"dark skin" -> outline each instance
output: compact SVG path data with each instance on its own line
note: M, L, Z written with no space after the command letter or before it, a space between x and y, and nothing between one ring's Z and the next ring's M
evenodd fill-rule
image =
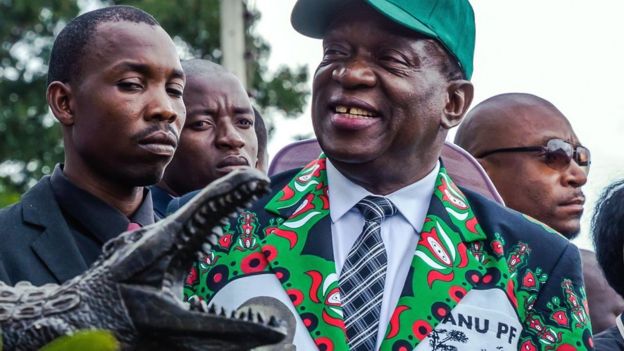
M493 154L478 160L490 177L508 207L529 215L545 223L569 238L573 238L580 231L580 220L585 199L581 187L587 182L587 176L574 160L569 167L559 170L549 167L545 162L544 156L537 153L526 153ZM464 124L460 127L455 142L474 155L498 148L543 145L550 139L557 138L567 141L574 145L579 145L579 141L566 118L553 106L544 100L527 94L507 94L490 99L476 107L468 115Z
M102 23L98 26L92 42L88 44L80 76L69 82L52 82L47 89L47 99L53 113L63 128L65 155L64 173L74 184L87 191L129 216L139 207L143 199L143 187L158 182L166 166L173 156L186 113L182 98L185 79L174 44L168 35L160 26L122 21Z
M159 185L172 194L178 196L203 187L237 168L256 165L258 149L256 134L254 128L255 117L250 101L244 88L238 79L231 73L224 71L206 70L199 73L188 74L187 85L184 92L184 100L188 113L187 119L181 135L179 148Z
M460 122L473 97L473 85L465 80L449 80L440 70L442 60L450 59L436 41L427 39L392 22L365 4L357 2L347 15L339 16L329 27L323 39L324 57L315 74L313 85L312 116L315 133L324 152L339 171L355 183L375 194L388 194L419 180L433 169L439 157L448 130Z

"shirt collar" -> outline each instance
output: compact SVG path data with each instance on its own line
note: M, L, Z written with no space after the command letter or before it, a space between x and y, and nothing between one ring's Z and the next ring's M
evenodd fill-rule
M90 193L73 184L64 174L62 170L62 165L57 165L50 179L53 192L55 197L64 213L70 216L91 234L103 243L115 237L119 234L127 230L128 225L131 221L139 224L145 226L152 224L155 220L151 196L147 187L144 188L143 201L137 210L128 218L121 212Z
M439 160L432 171L419 180L386 196L397 208L401 214L418 233L421 229L428 210L430 201L434 191L435 184L440 167ZM353 209L356 204L365 197L373 194L362 187L354 183L337 170L328 158L326 164L328 183L328 194L330 205L330 217L334 223L349 211Z

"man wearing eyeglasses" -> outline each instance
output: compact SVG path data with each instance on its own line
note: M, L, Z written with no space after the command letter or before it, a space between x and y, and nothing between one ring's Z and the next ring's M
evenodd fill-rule
M492 97L479 104L468 113L455 138L455 143L465 149L478 159L492 180L507 206L532 217L548 225L569 239L575 238L580 230L580 221L585 200L581 187L586 183L591 161L590 151L581 145L568 120L552 103L534 95L522 93L508 93ZM586 250L581 250L591 318L594 334L612 325L615 317L624 307L624 300L611 289L597 266L594 253Z

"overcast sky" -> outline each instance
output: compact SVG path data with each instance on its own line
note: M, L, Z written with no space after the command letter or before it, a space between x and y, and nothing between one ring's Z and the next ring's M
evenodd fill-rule
M552 102L567 116L580 140L592 153L592 166L588 183L584 188L587 198L581 236L574 241L581 247L590 248L589 222L596 199L602 188L618 178L624 178L624 89L624 71L621 66L624 62L624 22L620 19L624 11L624 1L618 0L522 0L473 0L477 25L477 37L473 80L476 95L472 106L493 95L508 92L527 92L540 96ZM271 43L272 52L269 64L273 69L284 64L292 66L307 64L311 76L322 55L320 40L306 38L293 30L289 19L294 0L253 0L253 4L263 13L257 31ZM272 154L291 141L293 136L312 132L308 106L304 114L296 120L280 120L269 149Z

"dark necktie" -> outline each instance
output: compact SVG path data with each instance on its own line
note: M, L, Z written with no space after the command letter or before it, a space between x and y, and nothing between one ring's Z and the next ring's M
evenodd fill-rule
M383 219L393 215L397 212L396 208L387 198L378 196L368 196L355 205L363 215L365 222L362 232L349 252L340 277L340 291L348 342L351 351L370 351L375 349L379 323L379 319L384 287L387 263L387 256L381 236L380 224Z

